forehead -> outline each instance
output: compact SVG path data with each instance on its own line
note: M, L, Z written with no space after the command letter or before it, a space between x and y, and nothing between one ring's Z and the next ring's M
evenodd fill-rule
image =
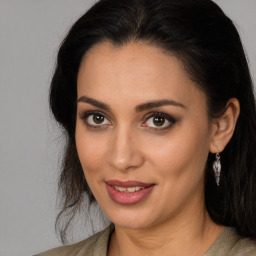
M182 62L174 56L165 52L161 49L157 47L140 42L131 43L121 46L115 46L109 42L105 42L94 46L86 53L81 63L78 75L78 96L85 94L90 97L96 97L100 100L114 100L113 96L120 97L124 95L128 98L130 97L139 101L153 100L151 98L170 98L188 103L197 100L201 97L205 101L205 95L189 77L183 66Z

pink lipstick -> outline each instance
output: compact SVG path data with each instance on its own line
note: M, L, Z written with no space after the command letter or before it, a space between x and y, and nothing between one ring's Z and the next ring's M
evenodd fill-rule
M113 180L109 180L107 181L106 182L107 190L111 199L115 202L119 204L126 205L136 204L137 203L144 199L153 189L155 185L156 184L151 184L135 181L125 181Z

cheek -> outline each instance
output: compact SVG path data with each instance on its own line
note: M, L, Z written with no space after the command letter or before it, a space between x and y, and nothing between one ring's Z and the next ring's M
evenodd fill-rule
M85 175L87 180L91 178L89 176L93 175L97 176L97 175L102 167L104 156L105 143L103 138L98 138L97 136L89 134L89 133L84 131L84 127L82 127L78 125L76 131L76 145L79 158L80 161Z
M154 165L159 167L159 170L164 170L167 174L172 176L176 179L180 176L187 172L186 176L192 176L196 172L201 175L204 170L204 167L208 156L209 148L207 136L209 136L207 127L190 126L186 125L183 125L176 130L168 136L161 141L157 141L151 140L152 144L150 145L156 150L149 150L149 146L147 150L149 157L148 157Z

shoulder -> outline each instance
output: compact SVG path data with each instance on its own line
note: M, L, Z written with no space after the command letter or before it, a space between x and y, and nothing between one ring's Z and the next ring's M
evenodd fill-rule
M232 249L229 255L236 256L244 256L242 255L251 256L255 256L256 254L256 241L249 238L240 238Z
M205 255L206 256L217 256L215 255L222 256L255 256L256 254L256 240L255 240L248 238L243 237L238 234L234 228L230 228L228 227L224 229L224 230L220 235L212 246Z
M94 235L80 242L74 244L63 246L35 255L36 256L77 256L79 255L96 256L106 255L109 238L114 228L113 225L111 225L102 231L97 233Z

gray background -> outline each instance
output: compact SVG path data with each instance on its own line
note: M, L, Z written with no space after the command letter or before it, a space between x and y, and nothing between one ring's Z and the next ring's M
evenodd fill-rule
M60 131L51 117L48 108L48 90L58 46L70 25L95 1L91 0L0 0L0 256L21 256L30 255L60 245L54 233L54 222L57 211L56 206L56 187L59 161L58 157L61 153L61 146ZM256 73L256 0L215 0L236 23L244 43L251 65L251 70L254 78ZM72 242L77 241L91 233L90 228L75 232Z

